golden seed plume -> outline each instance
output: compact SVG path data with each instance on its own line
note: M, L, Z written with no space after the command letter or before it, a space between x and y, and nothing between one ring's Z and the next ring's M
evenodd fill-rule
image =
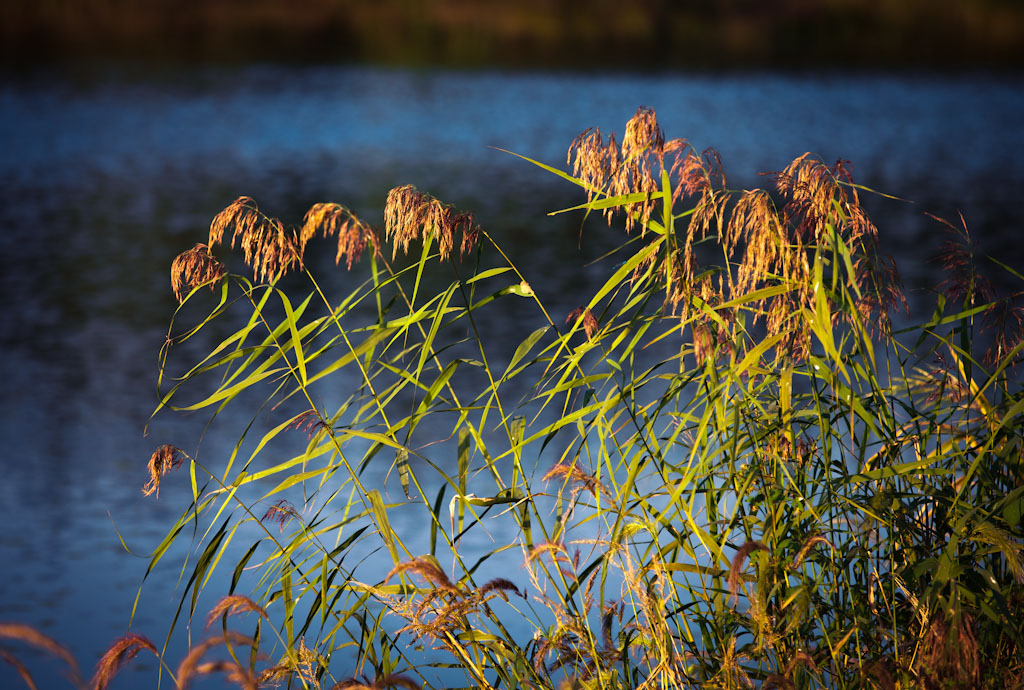
M239 667L233 669L218 665L224 662L214 662L200 663L201 659L216 645L241 645L251 647L255 644L252 639L228 630L224 635L209 639L192 648L179 665L176 676L179 690L185 690L195 676L208 674L220 671L227 671L230 681L238 683L246 688L256 688L256 681L246 670Z
M599 493L611 498L611 495L605 486L595 477L584 472L575 465L557 463L542 478L545 482L555 478L565 479L580 485L572 490L574 495L581 490L587 490L595 499Z
M747 541L738 549L731 562L727 580L728 586L732 597L733 605L737 604L739 592L739 587L743 566L748 556L755 550L762 550L769 551L768 547L759 541Z
M257 612L261 617L269 620L269 616L261 606L249 598L242 595L228 595L221 598L217 604L211 609L208 615L206 626L208 628L216 619L222 615L230 616L246 612Z
M214 218L211 224L208 245L211 249L222 243L226 234L231 232L231 247L238 245L242 248L245 262L253 270L255 281L274 280L301 263L302 258L299 237L292 231L287 231L280 220L268 217L261 212L252 198L243 196L237 199Z
M814 546L821 543L828 544L831 548L831 544L825 536L818 535L814 535L807 540L797 555L793 562L791 567L795 569L800 566L803 561Z
M441 260L447 260L453 250L456 231L462 233L460 253L465 254L475 246L479 237L480 229L470 212L457 212L449 205L424 192L419 192L412 184L392 189L388 194L385 206L385 238L394 244L393 257L397 255L399 247L406 254L411 242L430 236L437 242Z
M337 237L336 264L340 264L344 257L347 270L360 258L367 247L371 247L374 255L379 255L379 240L373 228L358 218L348 209L336 203L318 203L308 210L304 219L304 223L298 234L299 253L303 255L308 241L318 233L326 237Z
M572 164L574 174L584 182L590 202L605 195L610 197L636 193L651 195L659 191L660 183L656 171L662 164L666 150L665 138L652 109L641 106L627 124L621 147L617 146L614 132L606 143L600 129L592 128L584 131L571 143L567 156L567 162ZM620 207L626 214L625 226L628 233L639 222L644 229L658 201L648 198ZM672 141L670 151L677 152L685 146L684 142ZM605 218L610 222L617 208L609 208L604 211Z
M133 633L128 633L119 638L108 648L99 661L91 685L94 690L104 690L119 670L135 657L143 649L149 650L159 659L160 655L154 644L147 637Z
M193 248L178 255L171 264L171 283L174 294L179 303L183 302L191 290L199 286L208 284L212 291L216 285L226 274L225 265L211 254L207 245L198 242Z
M162 477L181 465L185 456L184 452L172 445L164 444L156 449L149 460L147 467L151 480L143 487L142 492L147 496L154 495L159 496L159 489Z
M406 572L416 573L431 583L437 588L444 591L455 593L459 591L437 564L426 558L415 558L415 559L396 565L387 575L384 580L385 582L395 575Z

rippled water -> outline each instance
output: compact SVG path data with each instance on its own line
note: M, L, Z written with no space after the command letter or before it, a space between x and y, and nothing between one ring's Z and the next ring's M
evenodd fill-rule
M975 75L956 78L777 74L667 76L546 74L259 66L152 70L130 65L105 65L64 72L38 72L0 80L0 380L0 502L7 523L0 533L0 620L27 621L67 644L87 668L127 625L148 562L124 550L114 525L137 555L152 550L183 506L141 496L145 461L156 444L196 445L196 419L159 418L148 439L141 433L154 404L157 356L174 304L166 276L172 257L205 237L210 217L242 193L254 197L268 213L296 223L312 202L341 201L378 224L387 189L407 182L478 214L478 220L501 239L556 314L571 310L597 277L585 263L616 241L612 232L589 229L579 249L579 217L543 215L549 210L581 202L573 187L491 147L506 148L558 166L571 139L589 125L619 132L639 104L654 107L667 134L719 150L732 186L759 184L758 172L778 170L805 151L852 160L856 181L915 202L871 201L886 247L896 255L909 289L935 284L934 258L942 238L939 226L922 215L925 210L952 218L961 210L981 249L1019 267L1024 264L1016 205L1024 183L1024 91L1021 78ZM182 590L171 558L146 580L132 628L161 642ZM114 687L154 687L155 665L143 657ZM508 321L490 326L517 339L525 325ZM0 666L0 687L17 687L18 679L7 665ZM45 670L39 687L60 687L57 671ZM225 438L208 440L207 453L234 442ZM182 643L176 639L168 658L176 664Z

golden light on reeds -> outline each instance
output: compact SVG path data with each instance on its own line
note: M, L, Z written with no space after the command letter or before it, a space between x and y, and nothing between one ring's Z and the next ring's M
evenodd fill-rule
M358 218L347 208L335 203L318 203L309 209L304 218L304 223L298 234L299 254L304 254L306 246L310 239L319 233L326 237L337 237L336 265L344 258L347 269L351 269L353 265L362 255L367 247L371 247L375 256L380 253L379 240L373 228Z
M472 213L456 211L451 205L442 202L429 194L421 192L410 184L390 190L385 205L385 235L387 240L393 243L393 258L400 248L406 254L411 243L428 237L437 242L441 260L447 260L454 248L456 233L461 232L460 254L465 254L475 246L480 234L480 228L476 224Z
M218 617L236 615L247 612L253 612L258 613L260 617L269 620L269 617L265 609L248 597L241 595L228 595L221 598L208 614L206 626L208 628Z
M154 644L147 637L134 633L128 633L117 639L106 651L98 663L92 682L92 690L104 690L116 674L143 649L150 651L159 659L160 655Z
M611 499L611 493L596 477L585 472L573 464L560 463L555 465L542 477L543 482L558 478L575 485L571 490L572 496L575 497L580 491L585 490L596 499L600 493Z
M208 245L211 249L222 244L227 234L231 234L230 247L235 248L236 244L242 248L245 263L253 270L255 280L259 282L276 279L301 262L301 253L299 239L295 232L287 230L281 221L267 216L260 212L254 200L243 195L218 214L211 223Z
M737 604L739 594L740 582L744 564L749 555L756 550L769 551L768 547L760 541L747 541L738 549L731 562L727 580L728 587L732 598L733 605Z
M171 281L172 289L179 303L183 301L190 291L199 286L208 284L212 290L225 275L226 271L224 264L211 254L207 245L198 242L193 248L178 255L171 264Z
M143 487L142 492L147 496L154 495L159 496L159 489L162 478L176 468L181 465L185 457L185 453L173 445L165 444L158 447L151 456L146 467L150 476L149 482Z
M247 690L256 690L259 684L251 671L234 661L216 660L202 662L203 657L213 648L219 645L237 645L252 648L255 644L252 639L228 630L223 635L209 639L192 648L179 665L176 674L178 690L186 690L196 676L209 675L216 673L224 673L228 682L233 683Z

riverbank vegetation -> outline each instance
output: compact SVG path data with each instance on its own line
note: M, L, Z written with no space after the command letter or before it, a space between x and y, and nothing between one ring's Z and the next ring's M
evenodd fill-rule
M215 0L204 2L113 0L13 0L0 5L0 55L14 63L83 58L181 60L339 60L388 64L472 67L559 67L589 69L840 68L1020 68L1024 61L1024 7L1002 0L836 0L820 3L784 0L756 2L673 3L656 0L623 3L525 0L485 3L468 0L439 0L435 2L324 0L285 4L271 0Z
M1024 562L1021 515L1024 504L1024 398L1016 368L1024 348L1022 310L1016 295L994 296L979 272L964 225L935 222L950 238L930 320L907 325L897 269L876 251L878 234L846 165L801 155L761 189L732 190L718 155L664 136L653 111L640 107L620 137L588 129L570 144L566 170L523 159L580 190L580 205L565 212L603 217L622 244L601 262L601 287L569 314L554 314L531 285L530 265L514 265L476 217L409 185L391 190L381 231L336 203L316 204L295 227L266 215L252 198L239 197L213 220L208 237L173 260L171 285L180 303L161 351L159 413L206 413L209 434L233 434L226 454L159 444L150 459L144 492L156 500L180 500L184 510L151 556L151 567L180 567L184 591L170 634L188 628L193 650L173 667L158 645L137 634L119 639L101 661L91 684L100 689L138 652L161 658L160 682L186 688L196 677L217 674L239 687L371 688L1024 688ZM345 280L329 280L318 257L334 257ZM497 335L486 328L514 312L517 322ZM0 637L33 642L25 631L0 627Z

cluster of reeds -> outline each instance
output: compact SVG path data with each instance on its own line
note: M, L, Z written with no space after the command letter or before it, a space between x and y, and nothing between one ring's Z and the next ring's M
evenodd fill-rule
M391 191L381 235L337 205L316 205L298 230L266 217L244 196L215 218L209 240L175 261L175 292L187 302L204 303L202 284L221 286L207 317L183 331L172 321L166 355L216 321L234 325L163 394L159 409L209 410L220 426L224 408L257 394L263 401L227 457L211 459L163 445L149 462L151 494L179 463L189 468L191 502L157 550L156 561L185 532L199 536L182 605L194 616L197 597L233 561L230 595L258 616L246 657L201 663L206 646L175 681L201 669L222 672L244 688L288 681L292 687L673 688L867 688L1024 687L1024 530L1024 395L1014 371L1024 345L1017 299L989 293L962 236L949 246L936 312L925 324L907 325L898 277L877 250L877 235L847 168L804 155L775 175L775 189L729 190L719 156L664 137L651 110L640 108L621 141L587 130L570 147L571 174L534 162L585 189L585 212L599 211L641 240L624 243L599 291L566 317L552 317L529 283L529 267L514 266L473 217L408 186ZM350 293L332 299L302 262L316 235L336 238L338 263L369 255L369 278ZM509 299L530 299L538 316L514 351L489 348L482 310L500 310ZM223 271L211 252L231 235L260 284ZM309 276L310 294L295 303L276 281L291 269ZM382 243L422 250L411 266L392 266ZM479 245L471 273L452 261L461 232L460 255ZM442 273L445 258L457 275L441 288L423 276ZM259 669L260 653L282 661ZM224 625L228 649L242 644ZM274 642L260 634L274 620ZM272 427L259 429L269 408Z

